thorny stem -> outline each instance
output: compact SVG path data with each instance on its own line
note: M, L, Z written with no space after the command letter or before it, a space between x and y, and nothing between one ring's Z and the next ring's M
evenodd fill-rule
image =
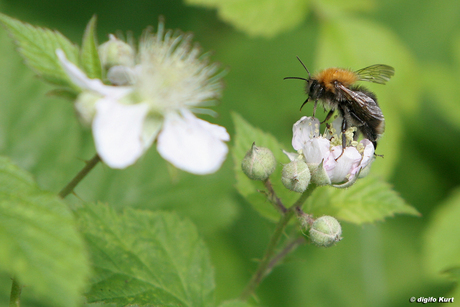
M276 193L273 188L273 187L269 178L263 182L268 191L268 195L267 195L269 199L274 205L277 210L282 214L285 214L287 210L285 206L283 204L281 200L277 197Z
M313 192L316 188L317 186L314 184L310 183L310 184L307 190L303 193L301 195L298 200L294 203L292 207L299 207L299 208L303 205L306 200Z
M12 287L10 296L10 300L9 307L19 307L20 305L20 297L22 289L22 286L18 283L16 278L12 278Z
M58 194L59 197L64 198L71 193L74 189L87 174L96 166L99 161L101 161L99 156L97 154L90 160L86 161L86 164L84 168L61 190Z
M284 247L279 253L274 256L270 262L267 267L267 272L266 276L279 262L283 260L285 256L292 252L300 245L306 242L305 237L301 236L293 240Z
M281 217L271 238L265 254L260 262L256 271L240 296L240 300L247 300L264 278L276 264L280 260L286 256L289 252L293 251L299 243L298 242L289 244L285 247L284 254L282 250L278 255L274 256L276 248L285 229L292 217L296 214L297 208L299 208L311 194L316 186L311 185L308 190L304 192L294 204L283 212ZM276 200L277 198L275 194Z
M250 281L242 293L240 297L241 300L247 300L248 298L266 275L268 266L270 262L271 258L275 252L275 249L284 230L289 221L294 215L294 211L288 209L285 214L281 217L273 234L271 238L267 249L263 258L259 264L258 268L252 277Z

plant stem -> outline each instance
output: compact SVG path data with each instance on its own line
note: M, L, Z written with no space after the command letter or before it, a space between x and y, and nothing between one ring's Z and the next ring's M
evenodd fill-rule
M247 300L261 282L276 264L280 260L286 256L289 252L293 251L298 244L298 240L292 242L286 246L285 250L274 256L277 245L286 227L291 219L296 213L297 208L299 208L312 193L316 186L317 185L311 185L299 198L292 206L287 209L283 206L285 209L281 217L271 238L263 259L260 262L256 271L240 296L240 300ZM276 202L281 202L274 193L275 196Z
M269 200L273 203L275 207L281 214L285 214L287 210L285 206L283 204L281 200L277 197L276 193L273 188L273 187L269 178L263 182L268 191L268 196Z
M275 251L277 245L282 235L285 228L290 220L294 214L293 210L288 209L285 213L280 219L274 232L271 238L267 249L263 258L259 264L258 268L252 277L250 281L242 293L240 297L241 300L247 300L248 298L266 275L267 269L271 259Z
M90 160L86 161L86 164L84 168L61 190L58 194L59 197L64 198L71 193L74 189L85 176L96 166L99 161L101 161L99 156L97 154Z
M267 267L267 274L286 256L290 253L294 251L298 246L306 242L305 237L301 236L292 241L285 246L284 249L274 256L271 260Z
M310 184L307 190L303 193L301 195L298 200L294 203L292 207L301 207L309 196L312 194L315 189L316 189L317 185L313 184Z
M10 300L9 307L19 307L20 305L20 297L22 289L22 286L20 286L16 279L17 278L12 278L12 287L10 296Z

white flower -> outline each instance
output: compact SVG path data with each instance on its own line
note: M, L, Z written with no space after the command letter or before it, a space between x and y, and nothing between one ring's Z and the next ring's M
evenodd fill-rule
M209 174L218 170L226 157L228 149L224 142L229 140L229 135L225 128L205 121L196 117L194 113L212 113L213 111L204 108L213 100L219 98L221 89L220 77L217 73L217 65L210 65L201 57L198 47L190 47L191 35L185 36L164 30L163 24L160 22L157 34L146 33L141 40L135 66L131 67L119 65L113 67L112 75L116 76L117 80L128 80L129 82L112 81L112 84L128 84L124 86L105 85L100 79L90 79L75 65L68 60L62 50L55 50L61 65L73 83L82 89L82 93L77 100L76 108L86 122L91 124L97 152L103 161L112 168L125 168L134 163L157 139L157 149L162 157L180 169L196 174ZM92 100L80 99L84 94ZM123 77L123 72L129 72L129 76Z
M374 146L369 140L365 139L359 142L351 142L351 145L342 150L341 139L341 135L337 135L335 128L326 129L324 135L320 135L320 123L317 118L304 116L293 125L293 133L292 146L303 156L314 176L314 172L322 173L316 177L321 178L322 185L325 182L334 184L341 183L353 182L362 169L369 167L374 158ZM334 122L332 127L338 127L342 119L339 116ZM292 162L293 156L294 155L290 154L288 156ZM321 175L323 172L325 176Z

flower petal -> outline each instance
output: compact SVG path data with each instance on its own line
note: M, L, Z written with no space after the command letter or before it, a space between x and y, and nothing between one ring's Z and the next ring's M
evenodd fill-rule
M329 126L329 127L325 129L324 137L330 139L333 137L341 137L340 135L342 131L342 127L343 117L339 116L337 116ZM333 133L330 132L332 131Z
M366 139L364 139L360 141L364 146L363 158L360 164L360 167L364 168L368 165L373 161L375 149L373 144L370 140Z
M183 116L173 113L167 114L163 128L158 137L157 146L158 151L162 157L177 167L188 172L201 175L213 173L217 171L225 160L228 150L227 146L223 141L229 140L229 135L223 127L209 123L196 117L190 112L183 112Z
M331 149L331 154L328 159L325 163L325 168L330 178L332 183L338 183L343 182L348 180L351 175L351 170L357 167L362 158L361 154L358 151L355 147L346 147L342 155L342 146L336 146ZM328 163L340 156L335 164L330 164ZM335 165L331 169L330 166Z
M360 141L364 146L364 151L362 155L362 159L358 166L354 169L350 173L355 176L358 172L360 179L364 177L369 173L372 162L375 160L374 153L375 151L373 143L367 139L364 139Z
M292 145L295 150L301 150L309 140L319 135L319 131L320 123L318 119L313 117L308 117L304 116L298 121L294 124L293 129L293 134Z
M86 76L86 74L75 65L68 60L65 54L61 49L57 49L56 54L60 62L61 66L64 70L73 83L84 90L92 91L98 93L103 96L108 96L114 98L121 98L133 90L129 87L118 87L105 85L98 79L91 79Z
M328 139L321 137L317 137L308 141L303 148L303 152L305 159L307 163L319 163L327 158L330 154L330 142Z
M142 141L143 127L145 118L148 112L148 104L124 105L113 99L99 99L96 104L96 115L93 121L92 127L97 151L102 160L111 168L121 169L133 164L146 150L146 144Z

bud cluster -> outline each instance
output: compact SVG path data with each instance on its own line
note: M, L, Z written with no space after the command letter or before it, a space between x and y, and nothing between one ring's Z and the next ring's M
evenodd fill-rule
M318 119L304 116L294 124L292 146L298 152L294 153L283 151L291 161L283 166L281 181L286 188L297 193L303 193L301 205L309 194L305 193L311 183L314 188L310 188L309 193L317 186L323 186L328 185L339 188L345 188L351 186L357 179L366 176L374 159L374 144L367 139L355 141L356 127L351 127L342 133L337 134L341 126L342 118L337 117L332 124L327 126L323 134L320 133L320 123ZM315 220L312 216L302 212L299 204L300 200L295 204L300 225L304 234L308 234L311 241L318 246L329 247L340 241L342 232L340 223L333 216L322 216ZM242 162L242 170L251 180L267 181L275 169L276 163L274 155L268 148L253 146L247 153ZM275 195L270 195L278 200L274 205L281 208L280 212L287 212L286 208ZM347 146L343 148L342 137L346 139ZM273 188L270 193L274 194Z

